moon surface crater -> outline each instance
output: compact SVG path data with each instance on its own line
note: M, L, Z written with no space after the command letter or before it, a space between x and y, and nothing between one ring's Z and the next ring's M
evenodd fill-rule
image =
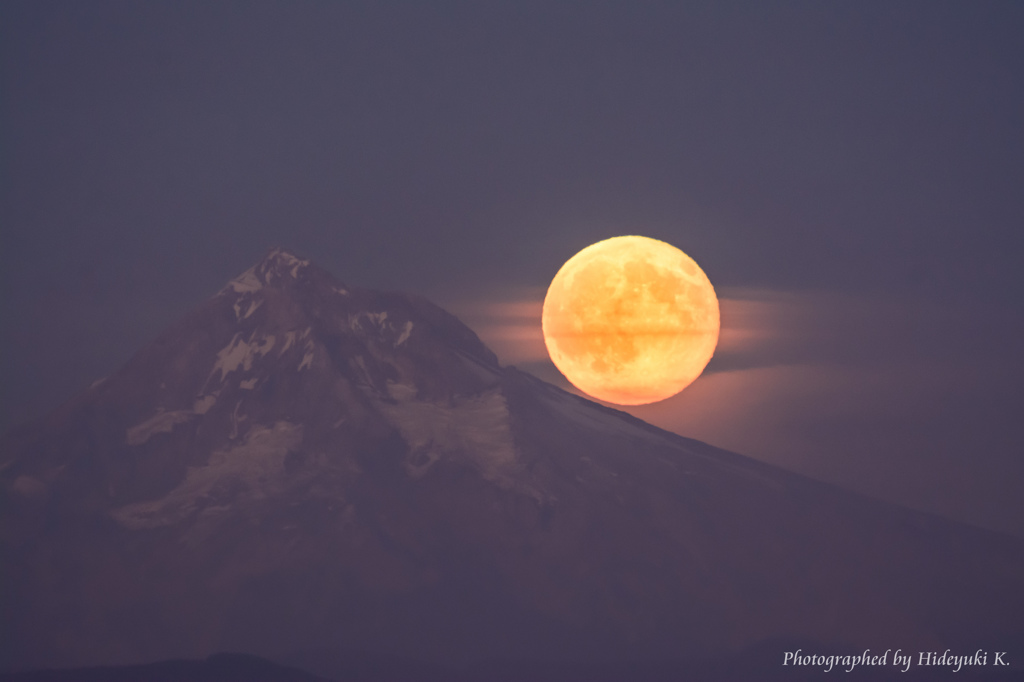
M625 236L608 239L587 247L568 260L554 277L543 303L542 324L544 340L553 363L574 386L591 396L610 403L636 405L659 401L678 393L698 377L712 357L718 339L720 322L718 301L710 281L698 265L682 251L662 241L640 236Z

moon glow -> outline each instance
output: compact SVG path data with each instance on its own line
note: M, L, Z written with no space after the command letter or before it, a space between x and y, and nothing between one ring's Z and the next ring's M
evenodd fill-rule
M720 325L718 300L707 276L689 256L666 242L639 236L621 236L598 242L581 250L563 265L548 288L543 307L542 324L544 340L553 363L574 386L596 399L623 405L639 405L663 400L681 391L699 376L716 350Z

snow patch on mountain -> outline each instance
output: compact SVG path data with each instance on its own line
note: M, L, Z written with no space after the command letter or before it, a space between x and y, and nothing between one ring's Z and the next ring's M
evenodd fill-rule
M205 414L216 403L217 397L217 393L209 394L201 397L196 400L193 405L193 411L197 414Z
M233 440L239 436L239 425L248 419L247 415L240 413L242 401L238 401L230 417L231 430L229 436L229 438Z
M407 320L404 324L401 332L398 339L395 344L396 347L402 345L409 337L411 333L414 326L413 322Z
M372 335L396 348L408 340L414 328L414 323L408 320L401 322L389 317L387 311L379 312L364 312L354 315L350 315L348 319L349 328L358 333L365 335Z
M439 460L448 459L469 464L485 479L506 488L517 490L541 499L540 493L526 481L526 473L517 456L510 427L508 406L504 395L496 389L454 403L415 400L415 386L389 381L388 392L395 402L378 402L379 409L399 431L411 450L405 469L410 476L421 477Z
M247 340L242 340L242 333L236 333L229 344L219 351L215 362L206 383L210 381L218 370L221 372L219 380L222 384L226 376L240 367L247 371L251 369L254 361L272 350L275 344L275 337L272 335L256 338L257 332L253 331Z
M244 295L256 292L267 286L272 286L279 280L284 278L297 279L301 270L310 264L308 260L300 259L289 253L280 249L274 249L259 263L250 268L234 279L218 292L218 296L232 293ZM235 302L237 319L244 319L247 315L241 317L239 307L241 303ZM256 308L250 308L249 313L253 312Z
M184 423L197 416L206 414L216 403L219 391L199 397L195 400L191 410L184 410L166 411L162 408L158 408L157 413L145 420L126 430L126 441L128 445L135 446L142 445L156 434L172 432L177 425ZM243 388L247 388L246 382L242 382Z
M304 355L297 368L297 371L301 371L312 366L312 364L315 354L315 345L313 341L309 341L306 345Z
M242 294L256 292L263 288L263 284L257 276L255 271L257 266L253 266L231 281L222 289L218 293L219 296L231 292Z
M292 330L283 333L284 342L282 347L279 352L283 355L293 345L300 341L308 338L312 332L311 328L307 327L304 331ZM312 341L307 343L307 351L311 348Z
M305 259L300 259L289 253L280 249L275 249L268 256L265 262L269 264L272 263L279 268L279 270L287 269L291 278L297 278L299 270L309 265L309 261Z
M131 529L148 529L172 525L196 517L216 517L230 510L240 502L265 499L282 489L286 483L284 464L286 455L301 444L303 436L303 426L280 420L271 426L257 425L251 429L242 443L212 452L208 464L189 468L183 481L162 498L126 505L111 511L111 517L122 526Z
M128 445L133 446L141 445L148 441L151 437L159 433L171 432L176 425L187 421L194 416L194 412L185 410L177 411L164 411L162 409L148 419L126 430L126 440Z
M401 402L412 400L416 397L418 390L414 385L390 381L387 381L387 388L388 394L395 400Z
M354 331L364 333L379 331L381 323L386 319L387 313L380 314L378 313L362 312L348 317L348 327Z
M262 298L257 299L245 300L249 297L243 295L233 305L237 321L238 320L246 319L260 307L264 302ZM243 304L245 304L247 303L244 314L242 311Z

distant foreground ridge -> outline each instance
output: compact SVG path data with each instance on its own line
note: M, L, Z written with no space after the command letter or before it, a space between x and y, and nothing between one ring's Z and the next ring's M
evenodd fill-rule
M222 653L210 656L204 660L172 660L127 666L100 666L83 668L53 669L4 674L0 674L0 682L330 682L306 672L254 656Z
M1004 650L1014 666L1024 664L1024 542L860 496L670 433L506 367L461 321L419 296L351 288L306 260L277 248L138 352L123 368L32 426L4 436L0 450L0 607L5 625L0 670L137 664L233 651L267 657L340 680L331 652L356 651L461 670L484 661L547 661L601 668L731 656L779 641L815 641L830 653Z
M691 660L576 662L487 660L464 666L446 666L392 656L354 653L334 657L331 678L319 677L294 667L284 666L258 657L235 654L217 654L202 660L171 660L148 664L41 670L0 675L0 682L393 682L596 682L733 682L752 680L767 682L819 679L821 669L800 670L778 665L777 654L779 647L790 649L794 644L777 642L731 655ZM841 670L842 679L854 682L933 682L944 679L963 680L970 682L1010 682L1024 680L1024 671L997 667L964 667L956 671L919 667L903 671L899 665L857 667ZM820 650L820 645L806 643L813 650Z

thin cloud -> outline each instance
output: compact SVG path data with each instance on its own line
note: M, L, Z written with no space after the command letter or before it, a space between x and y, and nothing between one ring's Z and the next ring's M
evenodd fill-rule
M544 291L537 288L523 288L475 298L453 298L444 302L444 306L477 333L483 342L495 352L502 364L522 366L550 363L541 328L541 319Z
M728 366L753 362L756 357L779 356L781 348L794 345L791 338L806 330L809 305L808 298L794 294L748 289L727 290L720 300L722 326L716 356L719 365ZM541 330L544 289L528 288L475 298L457 298L446 301L444 306L475 331L486 344L493 349L504 364L550 363ZM779 362L777 358L757 361L767 363Z

